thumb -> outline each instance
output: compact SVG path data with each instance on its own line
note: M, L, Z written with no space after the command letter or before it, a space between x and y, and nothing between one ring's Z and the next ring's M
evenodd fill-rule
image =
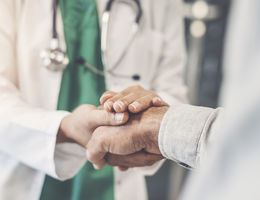
M113 126L125 124L128 120L129 119L129 115L128 112L120 113L109 112L105 110L92 110L91 113L91 122L92 126L96 127L101 126Z

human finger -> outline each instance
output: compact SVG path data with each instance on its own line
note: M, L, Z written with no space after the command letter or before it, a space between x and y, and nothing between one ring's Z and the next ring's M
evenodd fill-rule
M100 98L100 104L102 105L109 99L116 95L117 93L112 91L108 91L104 93Z
M88 161L90 161L96 169L100 169L104 166L106 162L104 158L106 154L106 149L104 149L100 143L97 143L96 145L92 142L93 140L91 139L87 145L87 149L86 154Z
M129 168L127 167L118 166L118 169L123 172L127 171Z
M94 164L98 163L100 160L104 159L105 155L108 153L112 153L120 155L127 155L139 151L145 147L141 145L137 145L133 144L132 137L128 135L124 126L109 126L102 126L95 129L95 130L92 135L91 138L86 146L88 160Z
M152 101L153 106L168 106L168 104L161 99L161 98L157 96L153 98Z
M89 161L94 165L99 165L100 163L104 163L104 158L106 154L109 150L109 146L111 138L112 137L113 137L114 132L110 130L114 128L109 129L106 127L100 127L96 129L95 130L92 135L85 148L86 148L86 154L88 161Z
M137 99L141 97L141 94L139 93L131 93L125 96L120 97L122 98L117 99L117 100L113 105L113 109L114 107L115 112L123 112L127 111L129 105L135 101Z
M149 91L144 89L144 88L138 85L134 86L131 86L120 92L116 94L111 98L104 103L104 106L107 111L119 110L120 110L121 113L123 109L125 111L127 109L127 105L125 105L121 102L117 102L119 103L115 105L115 110L113 107L114 103L118 100L132 93L138 94L141 95L146 95ZM115 111L117 112L119 111Z
M112 112L113 110L113 102L109 100L105 102L104 105L104 109L109 112Z
M123 94L122 93L118 93L112 97L104 103L104 106L105 110L109 111L110 112L114 111L114 103L119 99L123 97Z
M106 159L100 159L102 160L97 161L99 162L93 163L92 164L94 168L94 169L99 170L100 170L107 164L105 160ZM88 151L89 150L86 150L86 157L89 162L88 156L89 158Z
M136 153L124 156L121 155L109 154L106 155L105 158L107 164L113 166L119 166L124 168L141 167L146 166L150 166L152 165L163 158L163 156L158 154L153 154L141 151Z
M118 113L108 112L105 110L95 109L97 110L93 110L89 113L88 114L89 117L87 118L88 122L88 126L89 125L94 128L100 126L112 126L121 125L127 122L129 118L129 114L126 112L122 113Z
M103 159L100 160L94 164L93 163L93 167L97 170L100 170L107 164L105 160Z
M152 106L153 104L153 98L157 97L157 95L155 94L151 94L147 95L136 100L128 106L128 110L132 113L137 113L142 111Z

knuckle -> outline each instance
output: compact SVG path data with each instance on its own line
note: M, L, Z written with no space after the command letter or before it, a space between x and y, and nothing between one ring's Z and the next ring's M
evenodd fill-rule
M152 90L148 90L149 93L154 96L158 96L156 92Z
M93 162L95 162L95 151L94 153L93 148L90 148L93 146L88 144L87 147L87 157L88 161Z
M123 104L128 105L130 103L128 99L126 98L122 98L124 99L120 99L120 100Z
M136 104L141 104L139 105L143 104L143 101L145 100L139 99L138 99L134 101Z
M102 96L108 95L111 94L111 91L108 91L104 92Z
M148 94L149 98L151 98L151 99L159 96L154 92L153 91L149 92L149 96Z
M122 98L122 94L120 93L116 95L109 100L110 101L114 102L113 103L117 100L121 98Z
M139 110L143 110L141 109L147 108L147 103L148 105L147 100L143 99L144 100L137 100L135 101L137 106L138 111Z
M134 86L131 86L127 89L131 91L136 88L136 85L132 85Z
M112 95L110 96L115 95L115 93L111 91L105 91L107 92L103 93L102 97Z
M146 103L149 107L150 105L151 107L152 103L154 96L150 95L148 98L147 96Z
M143 90L143 87L140 85L136 85L132 87L134 88L133 89L139 90Z
M87 158L90 162L94 162L95 161L94 158L94 154L90 151L88 151Z

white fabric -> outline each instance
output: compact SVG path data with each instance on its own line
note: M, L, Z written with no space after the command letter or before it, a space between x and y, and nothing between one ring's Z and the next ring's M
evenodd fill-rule
M222 94L222 103L226 110L226 117L225 122L215 135L222 134L218 138L217 142L205 163L205 165L197 175L184 193L184 199L205 200L209 199L214 200L243 200L245 199L256 200L260 199L260 190L259 192L260 178L259 170L260 168L260 147L259 143L260 139L260 125L259 121L260 117L260 108L259 104L260 98L260 85L259 81L260 71L260 59L259 55L260 51L260 42L259 37L260 33L259 16L260 2L257 0L250 0L246 1L234 1L233 5L231 18L229 23L230 27L227 42L225 69L225 76Z
M243 200L245 199L256 200L260 199L260 190L259 192L260 178L259 172L260 166L260 147L259 143L260 139L260 125L259 121L260 117L260 85L259 81L260 71L260 44L259 39L260 33L259 16L260 2L257 0L250 0L246 1L233 1L232 16L229 23L230 27L229 33L227 39L226 60L224 69L225 75L221 97L221 103L225 109L225 115L221 113L217 116L217 110L210 110L198 107L197 111L185 107L184 112L190 113L192 120L185 122L182 120L178 122L182 123L177 125L174 121L170 121L172 118L178 120L179 113L174 113L174 108L165 116L164 123L160 133L161 146L160 147L162 151L166 152L165 155L174 160L195 166L202 163L201 169L192 177L191 181L186 190L184 190L182 199L189 200ZM207 127L204 135L207 137L200 137L202 131L198 131L195 124L189 125L195 122L200 126ZM185 123L187 124L190 137L184 133L179 142L178 139L182 130L186 130ZM191 155L189 149L205 144L209 147L193 151ZM207 153L202 162L200 158L195 163L194 152L196 156ZM182 148L181 154L177 154L176 148L179 152ZM187 148L182 145L185 141ZM166 137L170 141L165 141ZM200 112L205 116L201 116ZM171 141L173 146L170 146Z
M40 52L49 46L51 35L52 19L52 0L0 0L0 138L0 158L1 162L0 187L0 199L11 200L18 198L22 200L36 200L40 195L45 173L62 180L73 177L82 166L85 161L85 150L76 145L64 144L56 146L56 136L60 121L69 113L62 111L55 111L58 97L61 79L61 72L53 72L44 68L40 56ZM108 76L106 80L108 89L116 91L124 89L129 86L139 84L148 89L152 89L159 93L170 103L186 102L186 89L182 82L182 73L184 69L185 55L180 0L141 0L144 14L140 29L135 39L131 45L125 57L117 68L116 73L129 75L140 74L141 80L137 81ZM112 24L109 31L109 47L108 64L117 61L117 55L122 52L125 39L128 33L127 28L131 27L135 12L120 1L115 1L111 18ZM116 199L133 200L131 199L142 200L147 199L143 175L132 171L121 173L115 170L115 192ZM61 17L59 12L58 19L58 32L64 50L65 46ZM98 0L99 12L101 14L106 4L105 0Z
M172 106L166 114L162 122L159 134L159 147L162 154L167 158L173 160L182 165L186 167L190 167L195 168L200 164L201 157L201 153L205 150L205 144L212 124L216 118L218 114L218 110L207 108L182 104L183 105Z

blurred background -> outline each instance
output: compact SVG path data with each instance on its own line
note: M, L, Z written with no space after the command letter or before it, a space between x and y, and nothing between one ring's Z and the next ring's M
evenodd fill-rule
M189 96L190 102L194 105L206 106L214 108L218 106L218 99L222 76L222 62L224 42L228 15L230 6L230 0L183 0L183 14L185 18L185 23L186 39L188 58L185 77L189 90ZM147 182L149 195L149 200L176 200L178 195L182 188L175 185L179 184L179 180L183 180L183 176L187 177L190 174L183 173L183 170L174 163L166 162L159 172L154 176L147 178Z

